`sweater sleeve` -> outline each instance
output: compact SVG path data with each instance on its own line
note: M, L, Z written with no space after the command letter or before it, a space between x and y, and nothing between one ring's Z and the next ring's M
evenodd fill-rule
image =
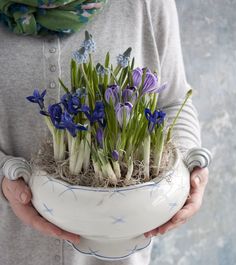
M190 87L187 82L185 72L182 53L180 37L178 16L176 6L174 0L152 0L151 7L153 26L160 63L160 74L162 83L167 82L167 88L160 94L159 101L159 107L163 108L167 115L168 119L168 123L171 123L184 100L186 94ZM184 153L189 149L201 145L200 129L197 112L193 104L190 98L180 115L173 132L173 140L180 150Z

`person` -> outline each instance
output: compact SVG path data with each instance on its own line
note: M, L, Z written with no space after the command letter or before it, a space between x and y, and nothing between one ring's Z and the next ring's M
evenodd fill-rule
M168 88L160 94L160 107L164 109L170 120L173 119L189 87L186 79L182 55L176 6L174 0L135 0L110 0L103 8L89 23L85 23L95 10L101 7L99 1L58 0L52 7L52 1L40 0L42 1L30 0L10 1L6 0L0 3L0 13L3 21L8 21L6 28L1 22L0 29L0 160L1 169L6 161L19 157L29 160L38 149L40 141L48 132L43 122L39 120L33 106L27 104L25 98L30 95L35 87L42 89L46 88L48 95L47 104L53 104L60 96L61 91L57 80L59 76L68 86L70 82L69 68L71 56L71 52L77 49L84 37L84 31L88 30L93 36L97 43L98 52L95 56L98 63L104 58L105 52L109 50L114 61L116 56L131 46L133 48L132 55L136 57L136 66L146 66L153 70L157 68L163 82L168 82ZM0 264L9 265L43 265L48 264L83 265L115 264L140 265L149 264L151 247L137 253L122 261L103 261L83 255L74 250L65 240L79 244L79 236L62 230L44 219L36 212L31 203L31 191L22 178L14 181L8 179L1 170L0 179L2 190L0 202ZM151 231L147 231L146 236L155 236L166 232L184 223L196 213L201 205L208 178L208 169L196 168L191 174L191 187L190 196L183 208L167 223ZM181 114L175 129L174 135L180 149L183 154L192 147L201 145L199 125L196 110L190 100ZM50 11L56 10L61 6L66 7L68 3L74 5L83 2L79 7L80 20L66 16L56 16L57 12L53 15L53 19L48 19ZM59 26L65 34L53 34L53 31L58 30ZM43 16L34 16L36 12L44 12ZM14 19L9 17L12 13L17 14ZM19 11L19 7L21 14L19 19Z

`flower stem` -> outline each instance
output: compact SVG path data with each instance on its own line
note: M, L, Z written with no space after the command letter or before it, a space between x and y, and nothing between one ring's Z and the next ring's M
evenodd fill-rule
M125 179L128 181L131 179L133 171L133 160L130 158L128 162L128 171L127 171Z
M185 99L181 107L177 113L177 114L168 131L167 136L167 143L171 140L172 136L173 129L181 112L187 101L192 94L192 89L188 91L186 95Z
M160 167L162 159L163 152L164 148L164 135L162 131L160 136L160 138L158 142L158 144L154 149L155 153L154 154L154 164L156 167L156 171L155 169L156 177L159 173Z
M112 161L113 168L116 176L118 180L121 178L121 174L119 162L117 161Z
M102 172L100 168L99 163L97 162L93 159L92 159L94 171L95 171L95 176L100 180L102 180L103 179Z
M113 184L117 184L118 180L117 182L117 178L112 168L110 163L108 161L107 163L102 165L101 167L103 172L103 175L107 176L109 180L109 182Z
M85 144L85 140L81 140L81 142L80 142L77 154L76 164L75 168L75 172L74 172L76 175L80 173L81 171L84 159Z
M149 179L149 174L150 158L150 150L151 138L149 133L148 136L145 138L144 143L144 151L143 149L144 153L144 175L146 179Z
M87 132L86 135L85 139L84 154L83 168L85 171L88 170L90 161L90 156L91 140L91 132Z
M48 127L50 132L51 132L53 139L53 143L54 157L55 161L60 161L65 159L65 151L66 151L64 138L65 134L65 131L63 130L56 129L53 125L50 118L49 117L45 117L44 119Z

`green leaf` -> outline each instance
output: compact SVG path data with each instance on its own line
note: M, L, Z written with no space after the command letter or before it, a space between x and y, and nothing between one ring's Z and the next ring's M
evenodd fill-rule
M107 52L105 60L105 68L108 68L110 63L110 54L111 53Z
M72 58L71 63L71 82L72 92L73 94L76 90L76 75L77 67L76 63Z
M60 78L58 78L60 84L66 93L70 93L69 89L68 89Z

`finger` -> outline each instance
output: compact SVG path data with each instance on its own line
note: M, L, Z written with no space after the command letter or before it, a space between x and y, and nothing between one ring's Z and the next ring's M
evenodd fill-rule
M164 224L158 228L159 233L163 235L165 233L173 229L178 227L183 224L186 223L187 219L184 219L178 222L179 223L174 223L172 219L171 220Z
M6 198L10 201L12 201L16 200L21 203L26 204L31 200L32 196L30 189L27 185L22 178L12 181L14 180L9 180L6 178L4 179L6 188L9 192L8 194L9 198Z
M156 228L145 233L144 234L145 237L148 238L153 237L151 236L156 236L159 232L159 227Z
M23 205L20 203L16 201L12 206L14 212L18 217L20 219L26 224L30 226L44 234L49 236L58 237L62 239L68 240L77 244L79 243L79 236L69 232L63 230L53 224L49 222L38 214L38 213L32 205L31 203L27 205Z
M204 193L206 185L208 181L208 170L207 168L201 169L202 168L197 168L192 172L191 177L191 186L190 195L186 202L184 207L173 216L171 220L159 227L150 231L149 231L144 234L146 237L150 237L159 233L162 234L166 233L168 231L178 227L182 224L183 224L198 211L201 206Z
M204 190L199 190L201 191L196 190L192 192L190 197L186 202L186 203L183 208L174 215L171 221L176 224L177 223L181 222L184 220L191 218L200 208L201 207L203 198Z
M199 210L202 204L203 197L205 189L208 179L208 170L206 169L197 169L192 173L191 178L191 188L190 195L186 202L184 206L172 219L173 223L177 223L190 218L191 217Z
M200 168L196 168L191 174L191 187L194 189L205 189L206 186L208 182L208 175L209 173L207 168L202 169Z

